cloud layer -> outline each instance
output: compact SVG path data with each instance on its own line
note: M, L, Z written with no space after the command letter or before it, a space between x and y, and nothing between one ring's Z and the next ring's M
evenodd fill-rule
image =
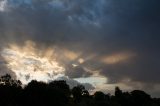
M21 46L25 45L25 42L29 40L35 42L37 48L44 50L49 47L56 49L59 58L56 60L66 67L66 75L72 78L88 77L96 74L105 76L108 80L107 84L116 84L123 83L134 88L140 84L144 90L147 86L154 85L156 90L160 82L159 73L160 75L160 64L159 60L160 48L160 36L159 38L160 30L159 31L160 23L160 9L159 5L160 1L158 0L150 1L152 0L120 0L70 0L1 0L0 5L0 43L2 49L7 47L10 44L15 43ZM1 70L6 70L7 68L4 63L5 59L1 59L0 64ZM83 59L83 62L79 61ZM153 91L150 88L149 91Z

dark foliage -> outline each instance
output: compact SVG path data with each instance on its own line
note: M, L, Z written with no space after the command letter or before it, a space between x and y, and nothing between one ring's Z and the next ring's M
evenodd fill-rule
M70 89L68 85L67 86L66 81L54 81L47 84L47 83L42 82L38 82L34 80L29 83L29 84L22 88L22 85L20 81L14 80L12 79L10 75L6 75L1 77L0 78L0 106L160 106L160 99L158 98L151 98L148 94L143 91L137 90L135 90L131 92L122 92L119 87L115 87L115 95L104 94L103 92L99 91L95 92L94 95L90 95L88 91L86 90L85 90L84 86L80 85L75 86L73 89Z

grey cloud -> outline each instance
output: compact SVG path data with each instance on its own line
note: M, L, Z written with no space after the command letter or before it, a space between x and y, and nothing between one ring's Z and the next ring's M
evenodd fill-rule
M79 56L85 59L89 57L90 55L94 54L96 55L86 61L83 65L77 69L70 68L70 66L65 66L69 69L65 73L71 77L77 77L88 76L92 75L82 68L87 67L94 71L95 70L99 70L100 74L104 75L109 79L109 83L114 83L123 82L123 80L128 78L133 81L138 81L144 83L151 83L155 84L160 83L159 75L160 73L159 69L160 64L159 60L160 48L159 50L160 42L159 44L160 39L159 35L160 33L159 29L160 25L160 9L159 5L160 1L158 0L150 1L152 0L113 0L60 0L56 1L52 0L20 0L8 0L8 4L6 12L0 12L0 32L1 30L0 38L1 36L0 42L4 45L13 42L19 43L22 45L24 41L29 40L33 40L40 47L43 45L48 46L55 45L60 48L65 48L74 51L78 51L83 53ZM102 63L99 59L112 54L121 52L122 51L130 51L137 54L134 58L123 63L119 63L111 65ZM68 60L68 64L72 63L73 61Z
M0 55L0 76L7 74L9 74L14 78L16 78L16 76L14 72L11 71L13 70L11 70L7 67L7 63L4 58Z
M94 90L96 88L94 86L88 83L81 83L73 79L66 77L59 77L58 80L65 80L66 82L70 87L71 88L72 88L78 85L83 85L84 86L86 90Z
M76 78L87 77L92 75L92 73L88 72L81 66L75 66L77 67L69 66L71 67L67 67L65 74L68 76L70 76L72 78Z

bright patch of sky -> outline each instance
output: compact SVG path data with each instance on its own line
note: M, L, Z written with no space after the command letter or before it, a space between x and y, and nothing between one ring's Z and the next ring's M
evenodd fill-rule
M64 76L64 73L65 69L58 64L54 59L52 60L46 57L42 57L35 55L38 53L34 53L32 50L32 54L28 54L28 53L24 51L24 52L16 50L8 49L4 49L0 54L7 62L7 67L13 71L16 74L17 78L17 79L21 80L24 85L32 80L44 81L47 82L49 80L55 79L60 76Z
M99 84L103 84L107 83L107 78L106 77L98 76L93 77L95 76L91 77L83 78L77 78L73 79L81 83L89 83L95 86Z
M0 3L0 10L2 13L5 9L7 2L7 0L1 0Z

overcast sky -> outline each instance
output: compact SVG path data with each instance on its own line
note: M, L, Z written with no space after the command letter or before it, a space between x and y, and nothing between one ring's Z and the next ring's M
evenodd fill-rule
M7 66L8 62L4 57L4 49L10 45L15 44L21 47L25 46L27 41L31 41L34 42L34 47L40 50L47 50L44 48L53 48L56 53L58 54L56 58L58 63L62 65L65 69L64 75L68 78L87 83L93 82L98 76L98 80L104 83L96 88L109 93L110 86L119 86L126 90L139 89L145 90L155 96L160 96L160 55L160 0L0 0L0 49L1 53L0 58L0 74L9 73L14 74L13 70ZM103 79L107 79L105 83ZM97 77L90 78L94 76Z

